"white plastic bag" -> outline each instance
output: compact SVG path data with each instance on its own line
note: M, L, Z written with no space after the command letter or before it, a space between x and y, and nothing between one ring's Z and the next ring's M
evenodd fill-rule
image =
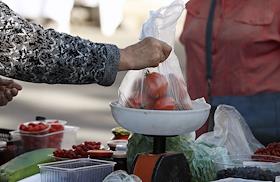
M184 9L186 3L182 0L176 0L168 6L159 9L159 10L150 12L150 18L145 23L142 28L141 39L148 37L153 37L163 41L173 47L172 52L165 62L161 63L158 67L154 68L145 69L138 71L133 70L128 72L123 80L119 89L119 103L123 106L141 109L175 110L190 109L191 107L191 102L180 66L178 59L174 52L174 48L176 24Z
M195 142L202 142L219 146L224 146L228 151L230 155L250 155L254 153L256 149L264 146L259 142L256 139L253 135L245 120L241 115L234 107L226 105L219 105L215 111L214 120L215 123L213 132L209 132L202 135Z
M120 170L116 170L118 171L115 171L108 175L103 181L104 182L142 182L142 181L138 176L131 174L130 176L126 171Z

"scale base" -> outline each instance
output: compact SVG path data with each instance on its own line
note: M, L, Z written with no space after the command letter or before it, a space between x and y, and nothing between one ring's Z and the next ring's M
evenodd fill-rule
M188 163L185 157L182 153L171 153L167 152L169 153L153 154L138 154L134 162L133 173L134 174L138 176L144 182L190 182L191 180L191 174L189 168Z

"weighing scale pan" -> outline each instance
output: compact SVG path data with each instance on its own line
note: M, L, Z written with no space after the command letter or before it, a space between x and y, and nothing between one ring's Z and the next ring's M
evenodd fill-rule
M115 120L119 125L128 130L133 132L146 135L163 136L172 136L179 135L192 132L200 128L206 121L208 117L210 110L211 106L204 101L200 99L192 101L193 110L174 110L170 111L164 110L150 110L129 108L121 106L117 101L110 103L112 114Z

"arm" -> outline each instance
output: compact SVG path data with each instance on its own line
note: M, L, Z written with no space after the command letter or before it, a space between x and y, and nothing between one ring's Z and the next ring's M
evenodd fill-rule
M115 45L94 43L79 37L74 37L67 34L57 32L52 29L43 29L40 25L33 24L22 18L9 9L4 3L0 1L0 75L25 81L31 82L55 84L80 84L97 83L106 86L110 85L114 82L118 69L120 58L120 51Z

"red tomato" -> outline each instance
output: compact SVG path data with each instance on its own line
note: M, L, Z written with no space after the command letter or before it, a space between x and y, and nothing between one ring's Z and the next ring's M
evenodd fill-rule
M38 124L34 123L30 123L29 122L28 127L34 127Z
M40 131L44 129L39 125L37 125L33 127L33 131Z
M29 130L28 129L27 126L23 125L25 124L20 124L20 125L19 129L25 131Z
M140 109L142 107L141 104L141 98L139 96L135 95L131 97L130 97L127 102L127 105L128 107Z
M24 124L20 124L20 125L19 129L23 131L34 132L42 131L48 128L48 125L45 124L40 122L41 123L36 123L30 122L32 123Z
M148 94L149 94L150 97L158 99L156 98L159 98L163 97L167 94L168 86L168 82L164 75L160 75L162 74L155 72L151 72L153 73L147 73L145 78L144 81L145 92Z
M171 97L163 97L165 98L161 98L157 100L154 106L154 109L157 110L175 110L176 108L176 104L175 100Z
M127 102L128 107L140 109L152 109L153 107L153 105L155 101L154 99L149 97L150 96L145 95L144 91L142 94L142 96L139 91L132 93L132 97L129 98Z
M49 130L50 133L59 131L63 131L64 130L64 126L60 124L56 123L52 124L51 125L51 126Z

